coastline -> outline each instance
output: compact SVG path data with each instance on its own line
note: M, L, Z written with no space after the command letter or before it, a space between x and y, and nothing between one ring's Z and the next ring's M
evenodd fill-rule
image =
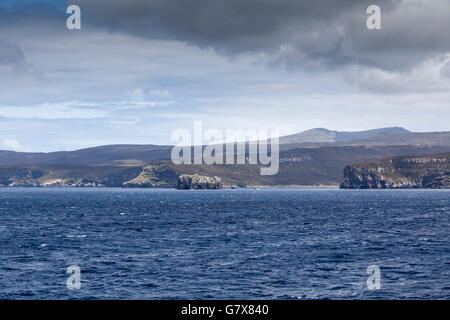
M168 190L172 189L177 190L177 187L164 187L160 186L156 187L127 187L119 186L121 187L101 186L0 186L0 190L3 189L20 189L18 188L27 189L125 189L136 190L151 189L149 190L158 189L163 189ZM246 189L268 189L272 188L281 189L295 188L302 189L308 188L323 189L339 189L339 185L280 185L253 185L244 187L228 186L227 185L222 188L225 189L235 190ZM213 189L203 189L206 190L215 190Z

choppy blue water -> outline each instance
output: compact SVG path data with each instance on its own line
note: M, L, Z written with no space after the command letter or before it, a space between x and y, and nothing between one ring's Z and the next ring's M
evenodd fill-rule
M116 189L0 189L0 299L239 299L342 299L437 299L450 298L450 190L360 190L308 189L212 190L196 191ZM378 265L381 270L381 289L373 291L366 289L368 265ZM81 290L68 290L66 267L77 264L81 269Z

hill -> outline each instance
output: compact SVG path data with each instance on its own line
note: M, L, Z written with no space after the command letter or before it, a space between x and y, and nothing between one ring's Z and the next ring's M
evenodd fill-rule
M171 146L143 145L108 145L72 151L66 151L43 153L34 153L7 151L0 151L0 165L6 166L9 165L52 165L56 164L61 165L93 165L106 164L140 165L149 163L156 160L170 159Z
M40 152L28 152L0 151L0 166L27 165L125 165L143 165L160 160L169 160L172 146L166 145L108 145L72 151L64 151L44 153ZM297 134L280 138L280 150L284 151L301 148L320 147L347 146L381 146L404 145L433 146L450 146L450 132L420 133L414 133L402 128L395 127L355 132L341 132L324 129L313 129Z
M297 134L286 136L280 138L280 144L285 144L318 143L343 142L366 139L381 133L409 133L410 131L400 127L392 127L390 128L383 128L363 131L351 132L346 132L334 131L322 128L317 128L305 131Z

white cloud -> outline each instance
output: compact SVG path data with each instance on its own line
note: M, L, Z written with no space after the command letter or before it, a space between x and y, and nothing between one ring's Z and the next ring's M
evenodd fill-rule
M1 142L1 148L5 150L20 151L29 151L29 148L27 148L21 145L19 141L15 139L3 139Z
M143 89L136 89L132 90L132 91L128 93L128 96L136 98L139 98L144 96L144 92Z
M117 112L133 110L143 110L156 107L164 107L174 103L173 101L152 101L130 100L112 101L95 102L69 101L54 103L45 103L34 105L17 106L5 105L0 105L0 116L8 118L35 119L90 119L111 117Z
M440 71L442 77L449 79L450 79L450 56L449 56L443 65Z
M166 89L164 90L158 89L154 90L149 90L148 93L150 96L159 97L170 97L171 95L171 93Z
M348 69L346 76L347 80L366 90L375 92L384 93L421 92L447 92L450 87L450 77L445 77L448 66L450 54L437 58L429 59L420 65L414 68L410 71L400 72L402 71L387 71L375 68L363 67L355 65Z

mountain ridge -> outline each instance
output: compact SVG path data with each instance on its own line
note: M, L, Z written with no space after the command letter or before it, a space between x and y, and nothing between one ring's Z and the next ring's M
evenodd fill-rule
M94 165L106 164L117 165L142 165L154 161L170 159L170 156L173 146L169 145L153 145L115 144L87 148L71 151L39 152L20 152L5 150L0 150L0 166L15 165L45 165L49 164ZM389 128L384 128L352 132L341 132L339 133L345 141L325 142L317 142L320 136L311 137L311 132L334 132L335 137L337 132L322 128L307 130L295 135L286 136L280 138L280 151L285 151L298 148L313 147L322 147L355 145L429 145L433 146L446 145L450 145L450 132L415 133L400 127L393 127ZM307 136L316 141L302 142L293 143L291 137L302 135L303 139ZM362 136L366 137L363 139L358 139Z
M280 143L283 144L302 143L321 142L340 142L364 139L375 135L381 133L409 133L410 131L405 129L401 127L387 127L385 128L380 128L361 131L343 131L331 130L324 128L315 128L291 135L280 137Z

